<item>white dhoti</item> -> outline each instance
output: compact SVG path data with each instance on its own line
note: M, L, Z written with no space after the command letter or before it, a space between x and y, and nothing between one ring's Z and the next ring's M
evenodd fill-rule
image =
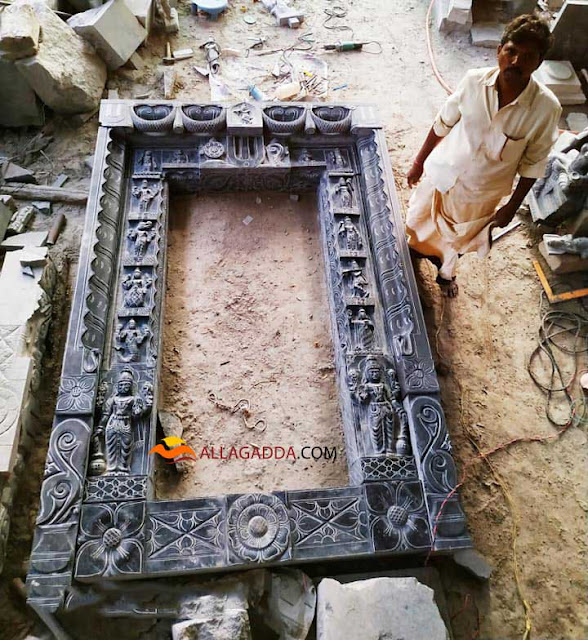
M426 175L411 196L407 215L406 226L409 246L422 255L437 257L441 263L439 274L442 278L451 279L454 275L459 256L474 251L481 257L487 255L491 246L491 228L496 208L502 198L494 194L487 199L468 199L470 192L459 180L444 194L436 189Z

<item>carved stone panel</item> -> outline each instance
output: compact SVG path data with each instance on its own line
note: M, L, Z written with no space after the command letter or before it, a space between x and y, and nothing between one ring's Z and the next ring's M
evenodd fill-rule
M456 491L457 477L439 398L437 381L424 326L380 126L372 106L279 104L198 105L178 102L107 101L103 103L78 276L27 584L30 604L43 615L61 609L66 591L76 580L97 583L263 565L286 565L302 561L382 554L421 554L471 545ZM318 190L318 206L327 282L336 370L351 487L234 495L162 502L153 501L151 448L155 443L169 190L180 193L239 190Z

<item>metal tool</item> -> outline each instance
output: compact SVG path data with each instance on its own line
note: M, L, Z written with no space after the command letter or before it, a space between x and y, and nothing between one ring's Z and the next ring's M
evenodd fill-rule
M172 52L171 46L169 41L167 41L166 44L166 54L163 58L163 63L166 65L173 65L175 61L175 59Z
M327 44L323 46L323 49L329 51L334 51L343 52L357 50L361 50L365 45L370 44L369 42L349 41L339 41L333 44Z

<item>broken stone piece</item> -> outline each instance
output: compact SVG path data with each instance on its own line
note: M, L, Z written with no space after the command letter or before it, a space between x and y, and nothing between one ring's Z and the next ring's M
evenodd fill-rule
M212 640L251 640L251 634L248 615L246 610L232 610L225 611L222 618L212 618L208 620L189 620L173 624L172 627L172 636L173 640L199 640L203 638L209 638Z
M344 585L332 579L322 579L318 587L317 610L317 640L374 640L404 638L412 640L448 640L449 636L433 597L434 591L412 578L377 578L349 583Z
M262 602L264 622L282 638L290 640L305 640L314 619L316 603L316 589L308 576L299 570L285 570L278 573L272 572L268 573L266 589L267 593Z
M32 57L16 61L17 68L44 103L58 113L73 114L96 110L99 106L106 80L106 66L90 46L42 2L35 1L30 4L33 8L41 26L42 36L37 54Z
M27 169L15 164L15 163L10 162L6 164L5 163L2 177L5 182L18 182L32 184L36 184L37 180L34 174Z
M434 22L438 30L445 32L462 31L469 31L472 25L472 0L437 0L434 5Z
M111 0L97 8L74 15L67 22L74 30L78 34L91 43L110 69L116 69L125 64L147 36L147 32L130 10L123 0Z
M474 576L482 580L488 580L492 574L493 568L480 553L471 548L469 549L462 549L457 551L453 554L453 558L456 563L469 571Z
M44 107L33 90L17 69L14 62L0 58L0 94L2 102L0 110L0 126L7 127L38 126L44 124Z
M164 87L164 99L171 99L174 97L177 78L177 70L172 66L165 68L163 73Z
M37 53L39 40L40 28L39 22L33 9L27 5L11 5L5 7L1 15L0 30L0 51L7 60L15 60L32 56Z
M29 247L20 251L19 252L19 261L22 266L33 267L42 267L46 264L48 251L47 247Z
M287 26L291 28L298 28L304 20L304 15L302 12L291 7L286 0L262 0L263 6L276 18L276 23L280 26Z
M23 233L36 211L33 205L27 205L20 208L13 215L10 223L6 232L9 235L19 234Z
M20 249L34 247L41 247L46 243L48 232L46 231L34 231L32 232L20 233L5 239L0 245L0 249L7 251L14 251Z
M52 210L52 203L48 201L31 201L31 204L41 213L46 215L50 215Z

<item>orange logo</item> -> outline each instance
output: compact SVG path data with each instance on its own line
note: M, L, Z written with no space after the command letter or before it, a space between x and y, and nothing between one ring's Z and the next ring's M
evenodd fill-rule
M149 455L155 453L168 460L167 464L173 464L181 461L188 460L197 461L197 456L193 449L181 438L174 436L170 436L162 439L163 444L158 444L149 451Z

